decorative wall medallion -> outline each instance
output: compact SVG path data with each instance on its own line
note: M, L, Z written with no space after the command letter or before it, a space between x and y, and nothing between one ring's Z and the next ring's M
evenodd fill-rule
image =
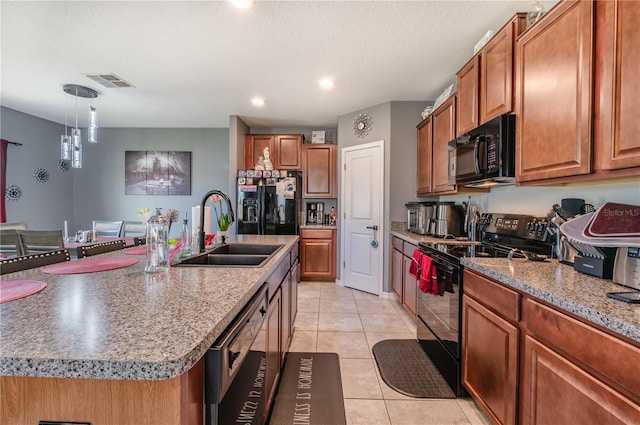
M34 168L33 176L36 181L40 183L44 183L48 181L49 177L49 175L48 171L42 168L36 168L35 170Z
M371 117L367 114L360 114L355 117L353 128L354 133L357 137L362 138L367 135L371 129Z
M69 171L71 166L71 162L70 160L58 159L58 168L63 171Z
M21 188L16 185L10 185L6 187L6 192L5 199L8 201L16 201L20 199L22 195L22 191Z

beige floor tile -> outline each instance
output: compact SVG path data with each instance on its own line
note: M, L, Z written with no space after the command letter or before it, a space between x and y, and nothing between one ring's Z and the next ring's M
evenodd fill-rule
M298 285L298 299L309 298L320 298L321 291L321 287L316 285L310 284L307 282L303 282Z
M313 330L305 330L295 329L288 351L291 352L317 352L317 331Z
M318 330L318 317L319 313L311 313L303 312L299 311L296 316L295 322L294 323L294 327L298 330Z
M390 419L392 425L470 425L469 420L460 407L455 399L449 400L431 399L421 400L385 400Z
M381 332L404 333L410 330L400 316L396 314L362 314L360 315L365 332Z
M371 294L371 293L359 290L354 289L352 290L354 299L380 299L381 297L376 294Z
M456 400L458 404L469 420L472 425L490 425L491 423L484 413L480 409L474 401L470 398L460 398Z
M394 307L394 302L389 300L381 299L368 299L360 298L355 300L358 310L359 314L399 314Z
M319 312L320 299L319 297L317 298L298 298L298 312L315 313Z
M384 401L379 400L344 399L347 425L391 425Z
M342 313L357 314L358 312L355 301L349 298L344 298L322 297L319 302L319 311L324 312Z
M364 332L324 332L320 331L317 336L317 352L334 352L339 354L340 358L371 358L371 354Z
M372 359L346 359L340 358L340 365L344 399L345 398L372 399L382 399L382 395L376 374L374 365Z
M319 312L318 329L320 331L352 332L361 332L364 330L358 314L345 314L339 313Z
M344 298L353 299L353 291L349 288L337 285L326 285L321 288L321 298Z

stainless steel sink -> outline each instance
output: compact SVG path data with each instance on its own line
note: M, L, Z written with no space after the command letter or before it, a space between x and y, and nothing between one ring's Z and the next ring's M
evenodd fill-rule
M184 266L226 267L260 267L274 255L283 245L273 245L251 244L233 243L219 246L210 251L187 258L174 265L179 267Z

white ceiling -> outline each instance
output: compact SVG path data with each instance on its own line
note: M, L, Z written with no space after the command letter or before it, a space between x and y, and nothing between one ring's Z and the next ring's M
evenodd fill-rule
M0 1L1 28L0 97L1 105L60 123L65 123L65 104L73 122L76 98L62 92L63 84L78 84L98 90L100 96L92 102L98 110L101 127L229 127L229 115L238 115L251 127L335 127L339 116L388 101L433 100L455 79L455 73L472 56L475 43L490 29L496 31L517 11L533 10L532 1L349 1L258 1L248 10L237 9L225 1L106 1ZM114 73L136 87L108 90L84 75L89 73ZM316 82L326 75L335 79L335 89L322 91ZM91 101L80 98L80 126L86 125L86 112ZM261 95L267 103L261 109L251 105L250 98Z

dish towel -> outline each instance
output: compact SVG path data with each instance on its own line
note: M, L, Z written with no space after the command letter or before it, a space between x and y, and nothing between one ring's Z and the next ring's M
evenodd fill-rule
M417 279L419 278L420 271L420 267L421 259L423 255L420 250L415 249L413 254L412 261L409 270L409 274L413 277Z
M432 288L432 276L433 272L432 267L432 259L427 255L422 255L420 263L420 269L421 271L419 279L419 287L422 292L427 293L431 292Z
M437 271L437 267L433 264L430 270L431 270L430 276L429 276L431 280L431 293L435 296L442 296L444 292L443 289L444 289L444 285L439 285Z

